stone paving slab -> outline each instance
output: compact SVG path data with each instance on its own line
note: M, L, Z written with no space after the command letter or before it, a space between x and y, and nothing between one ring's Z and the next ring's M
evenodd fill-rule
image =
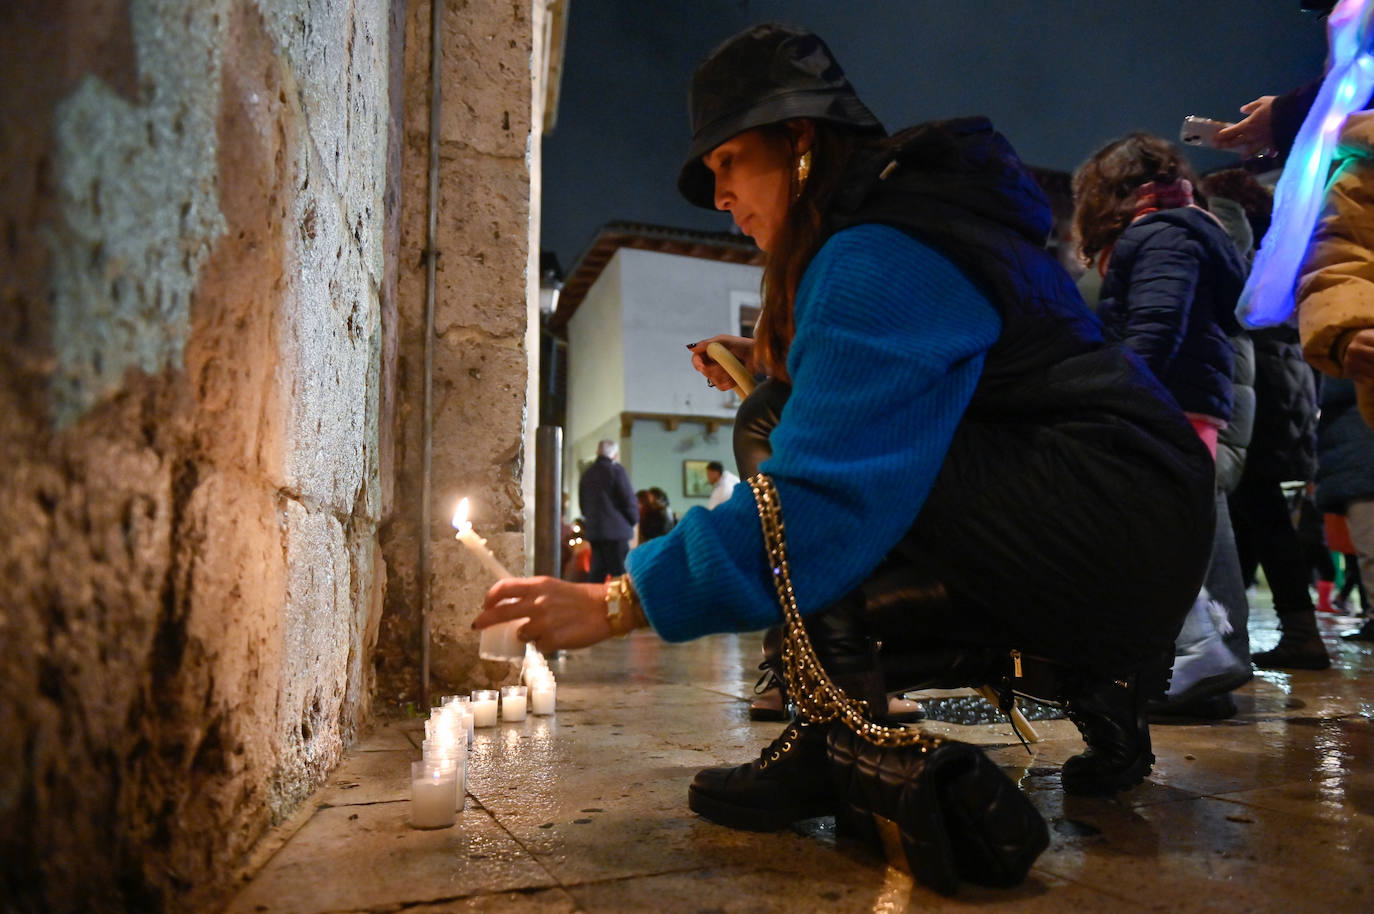
M461 911L612 912L923 911L1110 912L1351 911L1368 909L1374 874L1374 716L1366 677L1374 674L1374 650L1337 641L1338 622L1321 620L1338 669L1324 673L1263 672L1235 694L1240 713L1232 720L1153 725L1157 765L1145 784L1112 798L1070 797L1060 789L1060 764L1083 749L1076 727L1064 719L1035 722L1044 739L1025 751L1006 724L926 724L927 729L979 744L1045 815L1052 841L1024 884L1008 891L965 886L953 900L932 894L867 850L835 839L833 819L816 819L772 835L732 831L702 820L686 808L686 788L698 768L746 761L783 728L747 720L748 687L756 656L756 635L669 647L638 637L561 657L559 713L479 731L470 762L469 807L455 828L425 833L408 827L408 768L423 732L421 721L399 721L364 739L311 803L322 806L233 902L230 912L422 912ZM1272 635L1273 617L1260 607L1256 643Z
M412 750L415 746L408 734L418 728L422 733L423 727L421 722L380 720L363 736L355 747L350 751L350 755L367 752L380 751Z
M1130 808L1100 804L1092 811L1064 802L1077 828L1053 828L1051 848L1042 856L1037 868L1073 881L1145 901L1151 911L1352 911L1366 909L1374 881L1374 871L1369 866L1374 847L1368 827L1353 833L1343 828L1208 797L1189 802Z
M408 801L410 790L410 762L420 757L408 744L404 750L362 751L347 757L316 796L322 806L360 805L382 802Z
M554 886L556 881L482 809L469 802L457 827L421 831L409 827L409 802L321 809L288 843L228 909L229 914L284 912L299 914L363 910Z

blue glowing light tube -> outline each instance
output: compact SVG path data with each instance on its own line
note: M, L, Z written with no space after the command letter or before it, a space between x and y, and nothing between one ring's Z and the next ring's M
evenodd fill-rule
M1294 287L1323 201L1329 168L1342 128L1349 114L1365 107L1374 88L1374 0L1341 0L1327 20L1330 50L1328 71L1312 107L1298 132L1285 167L1276 186L1273 217L1238 303L1237 313L1242 323L1254 328L1283 322L1294 309Z

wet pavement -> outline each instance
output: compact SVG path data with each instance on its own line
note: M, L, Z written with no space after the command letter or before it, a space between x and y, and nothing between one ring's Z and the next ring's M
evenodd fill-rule
M1374 909L1374 646L1340 641L1336 633L1355 627L1355 620L1324 615L1320 622L1335 663L1327 672L1263 672L1235 694L1240 713L1230 721L1153 726L1157 766L1145 784L1109 800L1065 796L1059 786L1059 765L1083 748L1073 724L1058 718L1034 723L1043 738L1028 755L1007 724L928 723L926 728L981 744L1030 797L1048 821L1052 841L1022 886L1007 891L965 885L954 899L932 893L863 848L836 838L832 819L817 819L776 834L734 832L701 819L686 809L687 785L699 767L745 761L782 729L780 724L750 723L746 712L758 656L758 636L720 636L684 645L665 645L646 633L554 660L559 679L558 714L476 731L466 807L453 828L423 832L409 827L409 762L420 757L421 721L380 721L301 812L263 843L257 867L228 907L230 912L648 912L897 912L976 908L986 911L1350 912ZM1252 646L1264 650L1278 638L1264 591L1252 591Z

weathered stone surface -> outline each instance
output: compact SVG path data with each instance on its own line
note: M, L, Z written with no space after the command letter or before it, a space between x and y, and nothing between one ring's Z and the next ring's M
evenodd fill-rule
M509 4L447 0L443 11L444 55L442 92L445 102L442 112L441 135L445 143L456 142L488 155L524 158L530 134L532 28L528 3ZM407 26L407 47L420 51L406 69L406 132L425 144L428 133L428 78L431 13L427 2L411 3Z
M45 5L24 0L0 12L0 122L6 246L0 320L15 330L0 341L0 543L9 594L0 615L0 897L19 909L147 911L212 908L234 865L270 824L322 782L368 715L386 566L378 546L384 372L381 293L388 277L384 193L391 126L390 5L386 0L344 2L135 0Z
M436 267L436 329L441 335L456 327L479 329L494 336L519 336L525 325L525 278L528 247L526 236L529 214L529 173L523 161L484 155L451 144L441 149L438 243L441 254ZM416 162L417 168L404 170L406 199L424 200L427 195L426 145L412 137L405 150L406 160ZM406 211L402 227L403 243L424 249L427 218L423 208ZM407 284L406 300L423 301L424 277L423 261L417 261Z

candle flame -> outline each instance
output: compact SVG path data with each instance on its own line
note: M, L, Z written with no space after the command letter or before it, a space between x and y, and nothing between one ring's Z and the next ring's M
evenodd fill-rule
M465 497L460 500L452 519L452 526L460 531L469 525L467 518L469 511L469 499Z

